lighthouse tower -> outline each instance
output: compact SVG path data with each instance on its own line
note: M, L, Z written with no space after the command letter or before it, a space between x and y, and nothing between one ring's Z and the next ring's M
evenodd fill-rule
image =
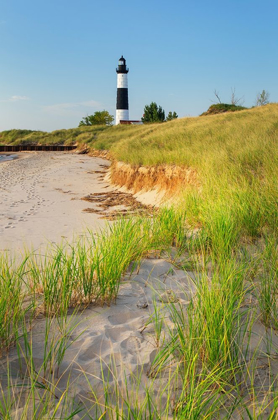
M121 120L129 120L129 116L128 95L128 80L127 75L129 70L126 66L126 61L122 55L119 60L117 70L116 68L117 76L117 93L116 116L116 125L120 123Z

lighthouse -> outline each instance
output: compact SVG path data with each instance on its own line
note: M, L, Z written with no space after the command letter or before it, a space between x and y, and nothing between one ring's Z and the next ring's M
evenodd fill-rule
M126 61L122 55L119 60L117 70L116 68L117 76L117 92L116 115L116 126L122 120L128 121L129 119L128 93L128 80L127 75L129 70L126 66Z

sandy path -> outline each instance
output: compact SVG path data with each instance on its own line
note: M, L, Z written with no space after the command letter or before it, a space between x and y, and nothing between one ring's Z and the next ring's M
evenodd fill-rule
M109 166L109 162L102 159L72 153L52 152L35 152L37 153L22 154L23 158L0 163L0 251L7 250L17 251L22 250L23 244L37 248L48 242L59 243L63 237L71 240L73 234L80 234L86 227L95 230L99 226L103 226L105 221L100 219L97 214L81 212L84 208L89 207L95 208L93 204L79 200L87 194L110 191L114 189L107 183L99 180L99 175L93 171L104 170L102 165Z

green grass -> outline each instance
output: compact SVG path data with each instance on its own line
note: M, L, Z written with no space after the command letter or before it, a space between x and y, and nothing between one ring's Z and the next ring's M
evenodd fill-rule
M87 143L87 142L92 141L107 127L103 126L97 126L95 127L82 127L70 129L57 130L49 133L47 132L27 130L8 130L0 132L0 144L13 145L70 145L78 143L79 144Z
M276 237L267 237L259 260L260 270L258 274L258 278L254 281L256 292L257 290L258 301L261 311L261 317L263 322L267 327L271 326L278 330L278 242Z
M175 355L187 366L199 362L204 370L208 371L218 368L218 376L222 370L227 378L227 372L233 373L234 366L238 368L241 356L239 343L242 338L239 333L244 312L239 311L245 296L243 288L244 273L248 267L231 260L213 267L213 274L210 279L205 270L200 272L195 282L196 293L186 310L180 306L172 304L169 308L176 330L170 331L171 341L159 355L154 365L160 368Z
M0 255L0 355L14 343L17 334L26 311L28 310L28 305L23 306L23 301L26 294L22 286L23 282L23 277L25 273L25 269L26 259L18 266L15 265L14 261L10 261L8 255Z
M121 279L131 263L138 262L152 250L162 250L185 239L184 215L171 209L166 209L158 215L150 218L135 217L129 220L121 219L107 226L96 234L87 231L83 238L71 244L66 242L46 249L43 255L26 251L26 257L18 266L7 253L1 256L0 273L0 297L1 319L0 341L1 347L8 347L14 340L19 327L19 323L23 321L25 312L43 313L46 317L61 316L66 316L69 308L81 307L85 308L92 303L97 304L109 304L116 299Z

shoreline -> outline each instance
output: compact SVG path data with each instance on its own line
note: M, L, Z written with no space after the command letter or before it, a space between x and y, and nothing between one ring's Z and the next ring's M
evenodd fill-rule
M7 152L0 152L0 163L1 163L14 160L19 158L20 157L16 154L11 153Z

